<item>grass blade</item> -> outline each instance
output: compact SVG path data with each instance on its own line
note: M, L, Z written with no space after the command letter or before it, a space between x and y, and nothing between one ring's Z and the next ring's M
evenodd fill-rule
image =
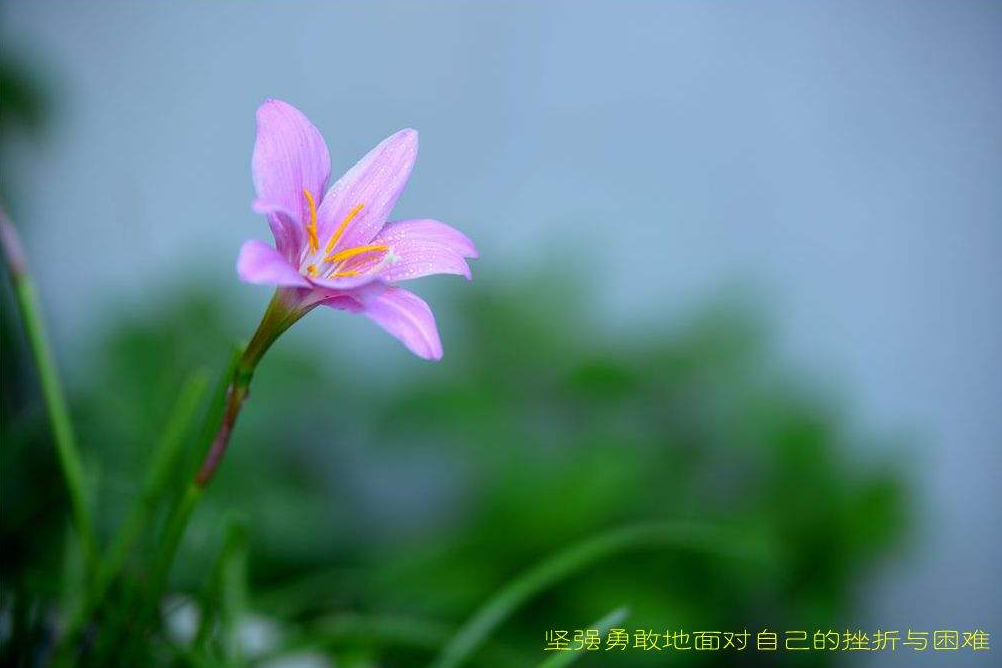
M183 485L174 501L161 537L157 542L157 552L153 556L149 576L142 585L132 587L127 593L125 603L120 607L115 624L117 633L105 633L104 642L99 645L95 653L98 661L106 659L112 651L128 658L129 652L139 647L139 641L149 631L148 622L153 618L167 582L167 578L182 537L202 491L191 479L193 456L200 456L212 436L221 416L225 402L225 395L237 361L243 349L237 345L231 353L228 364L210 396L210 400L203 423L187 461L173 468L178 480L168 477L164 492L176 492L168 488L168 482Z
M169 481L170 475L177 467L180 449L189 430L190 424L203 398L208 382L207 372L199 369L187 379L173 408L162 436L156 448L141 491L110 547L100 570L96 588L95 600L99 601L110 582L117 576L143 529L147 526Z
M434 663L432 668L456 668L469 658L489 634L522 605L536 595L564 579L610 557L625 552L646 549L688 549L747 558L757 551L750 546L738 547L740 537L709 526L699 526L689 522L664 522L638 525L617 529L580 542L552 556L505 586L484 604L460 629L444 648Z
M69 495L73 524L77 534L88 573L93 574L98 562L98 548L88 503L92 499L84 473L84 468L70 418L64 392L38 300L17 231L4 210L0 207L0 239L2 243L4 260L7 266L27 339L30 345L51 427L58 458Z
M195 641L195 652L205 652L213 635L217 630L224 657L231 663L239 663L239 659L233 631L238 620L247 611L247 567L248 533L246 522L237 516L226 517L223 545L201 596L200 607L201 618Z
M178 548L193 511L204 490L189 477L190 471L185 466L178 481L185 486L171 511L163 536L158 545L158 552L154 559L142 619L145 621L159 603L162 594ZM234 370L242 353L242 346L235 346L230 355L229 362L214 391L197 442L196 454L200 456L211 441L218 426L225 406L227 393Z

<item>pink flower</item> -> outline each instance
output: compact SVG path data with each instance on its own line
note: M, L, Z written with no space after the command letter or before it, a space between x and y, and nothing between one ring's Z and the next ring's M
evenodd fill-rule
M257 110L257 137L252 160L252 170L257 196L252 208L267 216L275 241L275 248L255 239L244 243L236 267L242 281L279 286L277 299L290 312L292 321L318 305L364 314L424 359L441 359L442 348L434 317L428 305L419 297L395 283L440 272L472 278L466 259L478 257L471 239L448 225L428 218L386 222L409 177L417 154L418 132L405 128L381 142L326 191L330 169L329 152L321 134L299 110L280 100L268 100Z

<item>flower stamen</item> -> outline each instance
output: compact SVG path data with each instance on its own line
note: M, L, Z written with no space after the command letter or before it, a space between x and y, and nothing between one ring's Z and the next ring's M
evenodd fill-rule
M315 264L311 264L306 267L307 275L311 278L317 278L317 268Z
M328 256L323 260L326 262L341 263L351 258L365 253L374 252L383 252L387 251L389 246L382 244L367 245L359 246L343 250Z
M330 254L334 248L349 223L359 212L365 205L364 203L360 203L351 209L332 236L325 249L325 253Z
M303 193L309 203L310 211L310 220L307 226L309 248L311 252L316 252L319 248L319 241L317 235L317 215L315 201L312 195L308 189L304 189Z

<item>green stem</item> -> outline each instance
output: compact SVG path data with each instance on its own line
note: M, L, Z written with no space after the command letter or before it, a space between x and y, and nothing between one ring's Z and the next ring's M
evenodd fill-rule
M214 630L218 627L223 654L229 664L241 662L237 656L238 645L235 641L234 626L247 607L246 575L247 557L247 527L242 518L231 516L226 519L223 546L200 599L200 622L193 646L198 653L205 653Z
M0 207L0 237L6 262L25 330L32 352L46 406L61 469L68 490L73 524L80 541L88 573L93 573L97 563L97 543L88 506L89 494L84 473L84 469L77 445L52 350L45 329L40 307L32 281L27 269L25 258L17 231L4 210Z
M283 303L281 291L276 291L254 335L238 361L226 394L226 405L219 428L195 477L195 484L203 488L210 483L227 449L234 426L249 392L249 387L255 370L261 358L278 336L306 313L288 309Z
M157 547L158 551L152 569L147 590L147 600L145 608L152 612L160 598L184 531L204 488L191 479L184 491L171 510L162 538ZM233 377L244 354L243 349L237 347L233 352L222 378L215 390L198 441L200 449L211 438L223 416L225 396L229 391ZM190 468L186 467L185 475L189 475Z
M191 517L204 489L193 482L191 482L177 503L168 522L163 538L159 545L150 578L146 596L138 615L140 633L147 633L146 621L154 618L170 572L177 551Z
M101 569L95 587L95 603L99 603L107 587L119 573L142 531L149 523L156 509L156 505L169 481L169 475L175 470L180 449L192 419L205 392L207 380L205 371L197 371L186 381L176 402L161 439L156 449L140 494L111 545Z
M137 632L146 632L147 622L154 613L159 602L185 528L202 490L193 481L183 482L184 490L172 505L163 534L159 538L150 573L143 586L130 587L127 591L124 603L111 611L119 617L110 625L118 631L106 634L94 653L98 662L107 659L111 653L121 654L129 649L128 644ZM225 394L243 351L241 347L235 347L229 361L211 395L202 426L196 438L196 450L201 451L210 440L220 422L224 407ZM186 478L191 475L192 462L188 461L184 466L178 467Z
M224 455L241 409L249 393L249 386L258 363L277 337L307 312L293 309L284 302L282 290L278 290L273 297L251 341L227 373L230 380L225 392L224 406L213 405L206 428L215 431L211 443L202 462L187 489L172 511L152 570L148 592L141 619L146 620L152 615L162 594L178 548L193 511L205 488L211 481ZM213 432L208 430L202 438Z
M194 509L203 492L203 488L191 482L175 507L169 520L154 563L149 582L148 592L139 615L139 620L144 623L139 626L145 632L144 626L145 622L154 616L166 583L174 558Z
M168 482L170 473L176 468L179 452L190 423L205 392L206 376L205 371L196 371L184 384L156 449L141 491L101 563L84 604L71 618L62 639L57 655L63 664L67 662L67 653L77 640L82 626L102 603L110 585L117 578L143 530L149 525L156 508L156 503L161 497Z

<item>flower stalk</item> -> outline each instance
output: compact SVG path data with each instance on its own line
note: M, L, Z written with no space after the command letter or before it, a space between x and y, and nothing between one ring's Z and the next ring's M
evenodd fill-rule
M182 538L193 513L205 489L212 480L227 450L234 427L243 405L249 394L249 386L258 363L277 338L313 307L297 307L294 291L278 289L275 293L256 331L246 347L236 353L224 377L230 377L221 403L210 409L206 425L210 430L202 437L207 440L209 434L215 434L196 473L170 512L149 579L145 603L139 619L149 619L161 597Z
M287 304L286 295L281 289L276 291L255 333L235 366L230 383L226 391L225 406L220 425L206 454L195 476L194 483L198 488L204 488L211 482L228 446L235 424L243 405L249 394L249 386L257 365L265 353L279 336L309 310L295 309Z

